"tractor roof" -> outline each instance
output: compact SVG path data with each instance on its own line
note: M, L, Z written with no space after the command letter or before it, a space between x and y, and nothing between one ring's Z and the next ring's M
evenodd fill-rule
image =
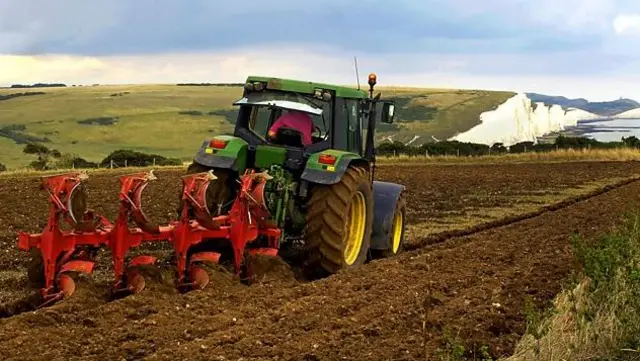
M260 76L249 76L247 82L267 82L267 89L287 91L292 91L307 94L313 94L318 89L322 89L335 91L336 97L349 98L356 98L360 99L368 97L365 91L353 88L335 85L304 81L289 79Z

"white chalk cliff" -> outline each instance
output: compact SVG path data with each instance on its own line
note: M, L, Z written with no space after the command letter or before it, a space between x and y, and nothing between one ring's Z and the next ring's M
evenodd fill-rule
M528 141L536 142L536 138L555 131L563 130L570 126L575 126L579 120L586 120L602 118L603 117L583 110L570 108L565 111L560 105L545 106L542 102L536 102L535 111L531 100L523 92L514 96L498 106L495 110L485 112L480 115L480 124L465 132L449 139L463 142L470 142L491 145L495 143L502 143L506 146L521 142Z
M615 115L615 118L620 119L640 119L640 108L635 108Z

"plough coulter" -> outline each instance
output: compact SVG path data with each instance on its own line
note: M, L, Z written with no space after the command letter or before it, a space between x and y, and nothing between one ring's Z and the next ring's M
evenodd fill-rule
M97 249L106 247L111 251L115 276L112 289L115 294L139 292L146 286L137 266L154 264L157 260L151 256L132 257L125 267L125 258L130 250L148 242L170 242L175 254L177 288L184 290L203 288L210 279L200 263L232 261L236 273L250 280L252 276L249 255L257 253L297 260L311 275L330 274L360 266L372 258L394 256L403 250L406 208L402 185L374 180L375 166L375 130L378 123L393 123L394 103L374 96L375 74L369 74L369 92L333 85L286 79L250 76L246 81L242 98L233 104L239 107L233 135L219 135L203 141L184 177L179 220L163 225L154 225L141 208L141 195L150 180L155 178L152 172L121 176L120 211L115 223L86 209L86 197L82 183L87 177L79 172L45 178L43 184L49 193L51 206L48 224L41 234L19 233L19 245L22 250L35 250L41 265L36 274L44 278L41 291L47 302L54 302L73 293L75 286L69 272L91 273ZM307 122L303 128L291 127L288 118ZM71 226L70 230L61 229L65 223ZM218 246L231 246L222 252Z
M147 255L142 255L131 258L125 271L125 258L129 250L147 242L165 241L171 244L176 255L177 271L176 286L183 291L196 288L203 288L210 282L207 272L197 265L202 262L219 262L221 254L216 252L190 252L194 246L206 239L221 242L228 242L233 250L233 263L238 274L242 271L245 252L276 256L281 230L264 222L266 215L263 192L267 174L248 170L239 180L240 190L232 205L229 214L215 217L210 214L206 202L207 188L216 178L212 171L182 176L183 187L182 200L184 205L179 220L163 226L154 225L143 212L141 203L142 193L149 181L157 179L152 171L120 176L121 186L119 196L120 205L118 217L114 223L86 208L86 194L82 183L88 178L86 174L77 172L52 176L44 178L42 184L49 194L50 207L47 225L42 233L34 234L20 232L18 236L19 249L27 251L34 248L39 250L44 285L41 290L45 306L71 295L75 289L75 284L68 272L92 273L95 263L92 256L99 247L106 247L111 251L115 276L112 291L113 295L141 292L145 285L144 279L135 267L154 264L157 258ZM71 226L72 230L62 230L65 223ZM266 241L256 245L251 244L258 239Z

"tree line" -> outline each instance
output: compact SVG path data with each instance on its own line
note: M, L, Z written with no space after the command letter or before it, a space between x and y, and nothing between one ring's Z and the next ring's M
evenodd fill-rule
M23 149L23 153L36 157L26 167L36 170L68 169L75 168L79 169L125 167L167 166L176 165L182 165L182 160L175 158L169 158L155 154L148 154L136 151L125 149L116 150L112 152L99 162L91 162L75 154L61 152L56 149L52 149L39 143L28 143ZM7 170L5 165L0 162L0 173Z
M12 88L17 89L32 88L41 88L62 87L67 87L67 85L63 83L36 83L31 85L25 84L14 84L9 87Z
M600 149L631 148L640 149L640 139L634 136L624 137L618 142L601 142L589 138L558 136L553 143L546 143L520 142L507 147L500 143L489 145L466 142L450 141L442 141L415 146L407 145L401 142L387 142L380 144L377 148L377 156L397 156L401 155L418 156L440 156L444 155L455 156L477 156L521 153L532 152L547 152L562 149ZM22 152L36 157L27 166L32 169L39 170L82 168L135 167L182 165L182 160L175 158L169 158L156 154L151 154L125 149L115 150L99 162L91 162L75 154L63 153L55 149L51 149L39 143L27 143ZM6 171L7 167L0 162L0 172Z
M400 155L417 156L439 156L443 155L456 156L477 156L507 154L533 152L548 152L561 149L603 149L626 148L640 148L640 139L634 136L624 137L618 142L601 142L594 139L582 137L569 137L561 135L557 137L553 143L536 143L528 141L514 144L508 147L501 143L495 143L490 146L485 144L481 144L468 142L450 141L442 141L423 144L419 146L406 145L400 141L382 143L377 148L377 155L384 156L396 156Z

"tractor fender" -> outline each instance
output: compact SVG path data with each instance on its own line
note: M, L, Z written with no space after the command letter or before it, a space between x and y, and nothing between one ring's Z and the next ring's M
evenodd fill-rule
M213 150L210 146L210 140L208 139L203 141L193 160L194 162L204 166L212 168L229 169L236 171L241 171L245 164L247 149L246 142L238 138L222 136L216 137L230 141L225 149L219 150Z
M378 181L373 181L374 213L374 218L371 242L370 248L376 250L387 250L390 246L392 225L396 206L401 194L406 188L402 185L393 183Z
M320 165L315 162L308 162L301 176L301 179L310 183L329 185L336 184L340 181L350 165L362 165L368 169L369 167L368 163L362 158L346 153L339 156L339 159L333 167Z

